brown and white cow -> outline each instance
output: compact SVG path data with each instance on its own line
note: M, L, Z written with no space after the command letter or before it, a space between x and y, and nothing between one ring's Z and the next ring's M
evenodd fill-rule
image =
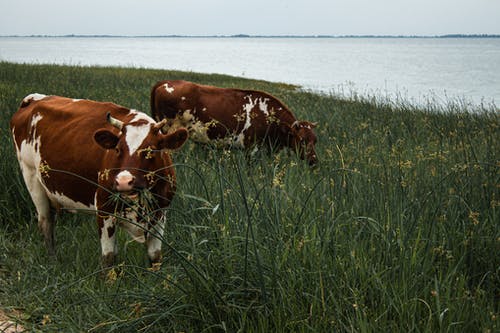
M156 120L167 119L171 131L181 127L186 127L189 131L191 140L203 143L213 143L218 146L227 146L243 148L252 147L256 144L269 144L278 148L287 147L297 151L302 159L306 158L310 165L316 164L318 160L315 150L316 136L313 130L316 124L306 121L298 121L293 114L285 105L272 95L260 91L222 88L197 84L186 81L160 81L154 85L151 94L151 107L152 113Z
M164 207L168 206L174 195L176 186L174 169L168 149L178 149L188 137L188 132L182 128L166 136L160 130L164 122L156 123L149 115L113 104L37 94L33 94L24 98L17 112L13 115L10 125L22 174L38 214L38 224L50 253L54 255L54 211L61 209L73 211L82 210L96 212L104 267L112 265L117 251L115 240L115 230L118 225L124 227L136 241L146 244L149 257L152 263L161 261L161 238L165 223ZM145 213L141 198L144 193L154 197L157 210L151 214Z

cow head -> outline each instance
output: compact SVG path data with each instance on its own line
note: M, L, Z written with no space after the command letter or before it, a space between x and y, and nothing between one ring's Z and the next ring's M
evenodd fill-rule
M110 191L117 192L126 197L133 199L137 197L137 192L143 189L149 189L153 187L158 179L157 172L163 171L170 166L171 162L169 155L164 151L180 148L189 136L187 130L182 128L168 135L162 133L160 129L165 125L165 121L158 123L146 118L136 117L130 123L125 123L107 114L107 122L120 130L118 134L107 129L101 129L95 132L94 139L100 146L108 150L104 159L99 180L99 185Z
M290 143L291 148L297 150L300 155L300 159L306 159L311 167L318 162L317 156L315 150L315 146L317 138L313 130L317 124L306 121L295 121L290 127L289 131Z

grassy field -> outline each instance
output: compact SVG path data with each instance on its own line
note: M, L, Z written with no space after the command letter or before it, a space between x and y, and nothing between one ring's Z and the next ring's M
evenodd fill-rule
M292 86L218 75L139 69L22 65L0 62L0 183L0 308L9 314L16 310L20 321L29 331L56 332L496 332L500 331L500 112L492 107L471 109L463 103L451 103L446 107L432 105L422 110L402 102L395 104L374 100L346 100L299 91ZM93 216L65 214L59 216L56 232L57 259L49 258L37 229L35 211L20 175L8 127L9 120L23 97L32 92L113 102L148 112L150 86L162 79L184 79L217 86L251 88L268 91L283 100L300 119L320 122L317 129L320 166L313 171L295 156L284 151L272 156L263 152L249 159L243 152L215 150L188 142L174 157L178 178L178 193L168 211L169 219L164 247L164 262L159 271L148 270L144 246L130 242L123 231L119 237L120 263L106 279L101 278L99 241Z

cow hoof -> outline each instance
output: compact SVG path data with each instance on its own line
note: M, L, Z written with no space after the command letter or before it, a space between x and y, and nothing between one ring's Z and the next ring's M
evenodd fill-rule
M152 268L161 266L162 258L162 254L160 250L158 250L154 252L149 258L150 267Z
M162 263L160 262L155 262L157 263L152 263L150 267L150 268L147 269L152 272L156 272L160 270Z

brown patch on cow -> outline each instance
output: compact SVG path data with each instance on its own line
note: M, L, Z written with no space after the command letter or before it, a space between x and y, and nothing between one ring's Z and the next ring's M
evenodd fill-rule
M115 226L111 226L107 228L108 236L108 238L110 238L114 235L115 231Z

